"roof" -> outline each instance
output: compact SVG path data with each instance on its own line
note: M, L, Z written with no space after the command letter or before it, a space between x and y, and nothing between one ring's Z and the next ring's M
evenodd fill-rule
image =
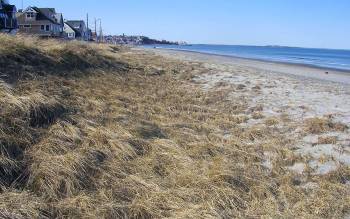
M82 20L69 20L65 22L71 27L79 31L81 31L81 28L84 27L85 27L85 22Z
M12 13L17 11L16 6L14 5L10 5L12 4L5 3L1 1L0 6L0 12L3 13Z
M55 14L56 13L55 8L42 8L32 7L34 10L39 11L42 13L43 13L48 16L52 14Z
M37 13L38 11L38 15L37 19L46 19L52 21L54 23L60 23L56 20L55 15L56 13L54 8L42 8L32 7Z
M64 24L68 26L70 28L75 32L78 32L78 30L77 30L73 27L67 22L64 22Z
M7 11L8 12L15 12L16 10L16 6L14 5L9 5L5 4L4 6L3 4L3 9Z
M9 5L9 3L3 0L0 0L0 10L3 6L8 5Z

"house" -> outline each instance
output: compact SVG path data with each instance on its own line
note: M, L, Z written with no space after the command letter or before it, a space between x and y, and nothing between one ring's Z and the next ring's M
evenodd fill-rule
M68 24L70 23L65 22L64 25L64 35L66 36L63 36L67 39L71 39L70 40L76 39L76 34L77 36L78 31L76 31L73 27Z
M75 38L79 40L81 40L88 41L90 38L89 34L89 30L86 26L84 21L82 20L69 20L65 22L67 25L75 31Z
M63 15L60 13L56 13L55 8L45 8L29 7L23 11L17 13L17 20L19 29L19 33L35 35L42 37L62 37L63 35L64 22L63 21Z
M3 32L11 32L16 31L17 27L17 23L16 14L17 10L15 6L16 5L10 5L8 0L0 0L0 31Z

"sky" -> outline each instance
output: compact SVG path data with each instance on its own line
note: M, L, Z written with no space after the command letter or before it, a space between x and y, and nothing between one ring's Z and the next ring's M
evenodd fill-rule
M62 12L65 19L86 19L86 13L89 13L90 21L90 28L94 29L93 18L101 18L104 34L146 35L152 38L179 41L186 41L190 43L236 45L273 45L323 48L350 49L350 0L178 0L174 1L168 0L23 0L24 7L30 6L45 7L55 7L57 12ZM22 0L9 0L16 5L19 10L22 6Z

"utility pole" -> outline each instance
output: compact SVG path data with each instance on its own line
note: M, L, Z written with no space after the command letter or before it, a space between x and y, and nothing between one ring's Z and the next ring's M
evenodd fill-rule
M86 14L86 19L87 33L87 41L90 41L90 37L89 24L89 13Z
M102 24L102 20L101 18L97 19L95 17L95 30L97 41L97 42L101 43L103 40ZM97 34L97 21L99 21L99 34Z
M94 30L95 29L96 40L98 43L97 30L97 21L95 17L94 22L95 26Z
M22 12L24 9L24 0L21 1L22 7Z
M102 25L102 21L100 18L100 42L103 42L103 38Z

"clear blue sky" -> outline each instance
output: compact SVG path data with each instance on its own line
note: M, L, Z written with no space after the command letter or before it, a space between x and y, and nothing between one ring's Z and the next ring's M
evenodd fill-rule
M24 0L24 6L33 5L40 7L55 7L58 11L64 13L65 19L85 19L87 11L92 21L93 17L102 18L104 31L111 34L131 34L144 35L159 39L176 40L182 40L194 43L258 45L279 45L309 47L350 49L350 0L178 0L174 1L166 0ZM21 9L21 0L9 0L16 5Z

